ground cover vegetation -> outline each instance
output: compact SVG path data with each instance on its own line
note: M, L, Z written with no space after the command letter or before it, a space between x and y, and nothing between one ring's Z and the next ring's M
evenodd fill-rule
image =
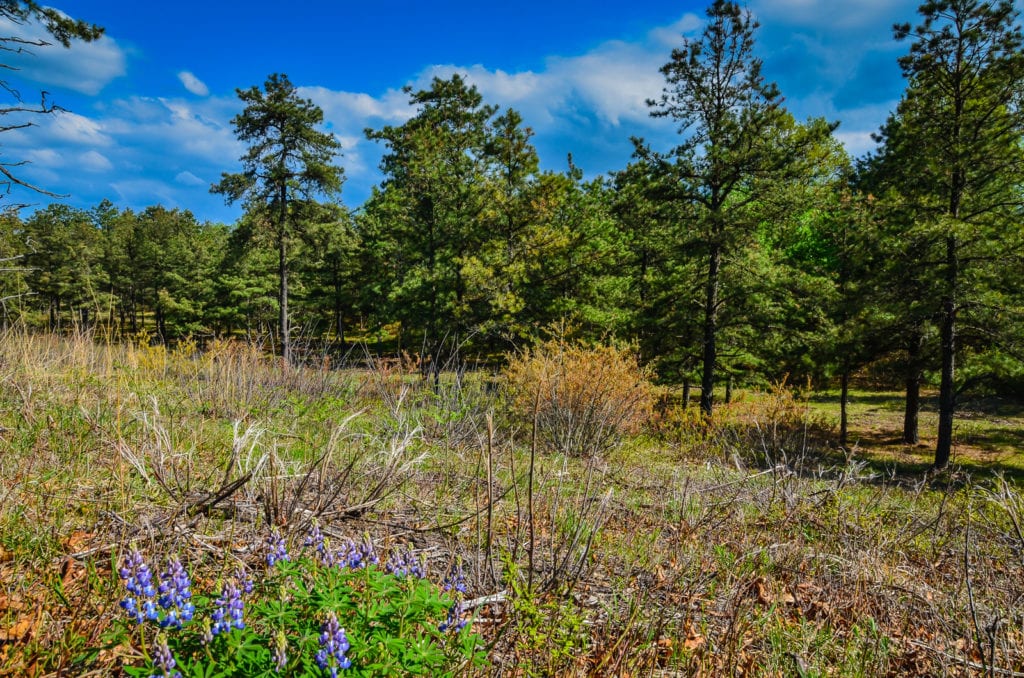
M323 113L281 73L238 93L244 109L232 122L248 152L210 189L246 208L236 225L204 223L182 209L49 206L26 216L12 204L0 220L0 675L1024 675L1024 234L1022 230L1024 53L1018 16L1011 1L926 1L916 24L896 25L908 87L867 158L849 159L825 119L795 120L754 54L757 24L740 4L715 0L701 32L683 40L662 69L667 84L650 112L679 129L679 145L661 150L640 139L628 168L590 181L570 157L565 172L542 171L522 116L490 104L459 74L407 94L417 113L401 125L365 132L384 146L383 181L355 211L339 202L344 172L335 137L319 129ZM45 22L58 42L96 38L101 30L28 2L0 3L0 16ZM16 163L0 167L15 182Z

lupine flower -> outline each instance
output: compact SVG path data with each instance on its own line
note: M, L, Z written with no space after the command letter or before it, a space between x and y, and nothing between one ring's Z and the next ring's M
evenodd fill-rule
M272 658L274 662L274 666L275 672L279 672L283 671L288 661L287 652L287 639L283 631L279 631L276 635L272 649Z
M304 541L304 546L315 548L317 560L322 566L330 567L336 564L336 557L330 550L330 543L323 535L317 523L314 522L311 527L309 533Z
M149 678L182 678L182 674L175 670L176 662L167 643L167 638L161 634L154 646L153 653L153 666L159 673L150 674Z
M345 656L350 646L344 629L340 628L336 615L331 612L321 627L320 642L320 649L315 658L317 665L323 670L329 672L331 678L337 678L339 669L348 669L351 665L351 660Z
M230 632L232 628L244 629L245 625L243 620L244 604L241 598L241 590L234 581L230 580L223 585L221 596L216 600L216 607L211 614L213 622L210 632L212 636Z
M253 593L254 585L252 578L244 568L240 567L234 573L235 580L239 583L243 593L247 595Z
M266 545L268 549L266 560L268 567L273 567L278 561L290 561L290 557L287 551L285 540L275 528L266 539Z
M344 562L338 564L343 566L347 566L352 569L361 569L361 568L379 564L379 560L374 547L368 536L364 536L363 540L358 544L349 539L347 543L347 547L339 551L339 555Z
M468 620L463 618L463 598L467 590L463 570L460 561L456 561L451 566L442 583L442 587L444 591L452 592L455 597L455 601L448 611L446 620L439 625L439 630L443 632L447 630L458 632L468 624Z
M157 590L159 594L158 602L167 612L166 616L160 620L160 626L164 628L171 626L178 629L182 627L183 622L191 621L194 615L195 608L191 601L190 579L187 572L178 558L174 557L168 563L167 570L161 574L160 581Z
M442 583L442 587L444 591L455 591L461 594L465 594L467 590L462 566L460 561L456 561L450 567Z
M119 570L119 576L125 582L125 586L130 595L121 601L120 605L139 625L146 619L157 620L157 611L153 599L157 592L152 581L152 573L138 550L134 550L126 556L123 566Z
M458 600L449 608L446 620L440 624L438 628L442 632L447 631L458 632L468 624L468 620L463 618L463 604L461 600Z
M404 578L407 576L415 576L421 578L425 578L426 574L421 560L415 556L411 547L406 547L405 549L393 551L391 555L385 564L385 571L399 578Z

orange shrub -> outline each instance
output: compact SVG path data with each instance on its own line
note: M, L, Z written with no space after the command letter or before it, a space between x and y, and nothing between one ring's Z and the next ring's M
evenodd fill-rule
M554 338L515 356L505 369L505 379L513 414L530 426L536 417L538 436L550 449L578 456L589 456L603 452L618 444L624 435L638 432L651 416L654 396L647 372L639 367L633 351L608 345L590 347Z

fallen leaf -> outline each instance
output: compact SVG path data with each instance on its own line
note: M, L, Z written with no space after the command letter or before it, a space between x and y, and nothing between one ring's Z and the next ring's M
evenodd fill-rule
M6 628L0 628L0 641L15 642L26 639L33 627L33 620L29 617L23 617Z
M96 534L80 530L76 530L64 540L64 548L70 553L76 553L83 550L83 547L89 543Z
M694 635L686 639L683 644L684 648L691 651L699 648L703 646L705 642L705 638L701 635Z

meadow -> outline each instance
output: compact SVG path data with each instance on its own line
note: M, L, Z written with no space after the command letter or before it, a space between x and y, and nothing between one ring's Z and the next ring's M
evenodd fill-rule
M667 398L644 425L603 444L599 453L565 453L546 443L535 424L519 416L502 373L452 371L425 382L408 362L352 354L346 363L287 367L242 342L215 342L201 351L187 341L172 349L140 343L107 345L90 336L33 334L15 329L0 335L0 675L274 675L279 648L291 651L279 675L346 675L665 676L849 676L1024 675L1024 407L1006 400L969 403L949 470L924 473L932 449L898 445L900 394L856 390L852 403L852 449L835 448L836 394L775 389L738 392L709 425L691 408ZM161 571L163 562L178 562L190 575L197 612L183 627L134 622L123 604L135 553ZM205 642L206 613L228 598L229 584L255 580L245 628ZM348 631L350 668L339 654L323 669L311 656L331 618ZM346 545L348 555L375 549L377 565L338 568L326 544ZM177 654L177 669L161 670L158 653L166 646ZM926 401L924 445L934 427ZM267 563L280 546L291 561Z

